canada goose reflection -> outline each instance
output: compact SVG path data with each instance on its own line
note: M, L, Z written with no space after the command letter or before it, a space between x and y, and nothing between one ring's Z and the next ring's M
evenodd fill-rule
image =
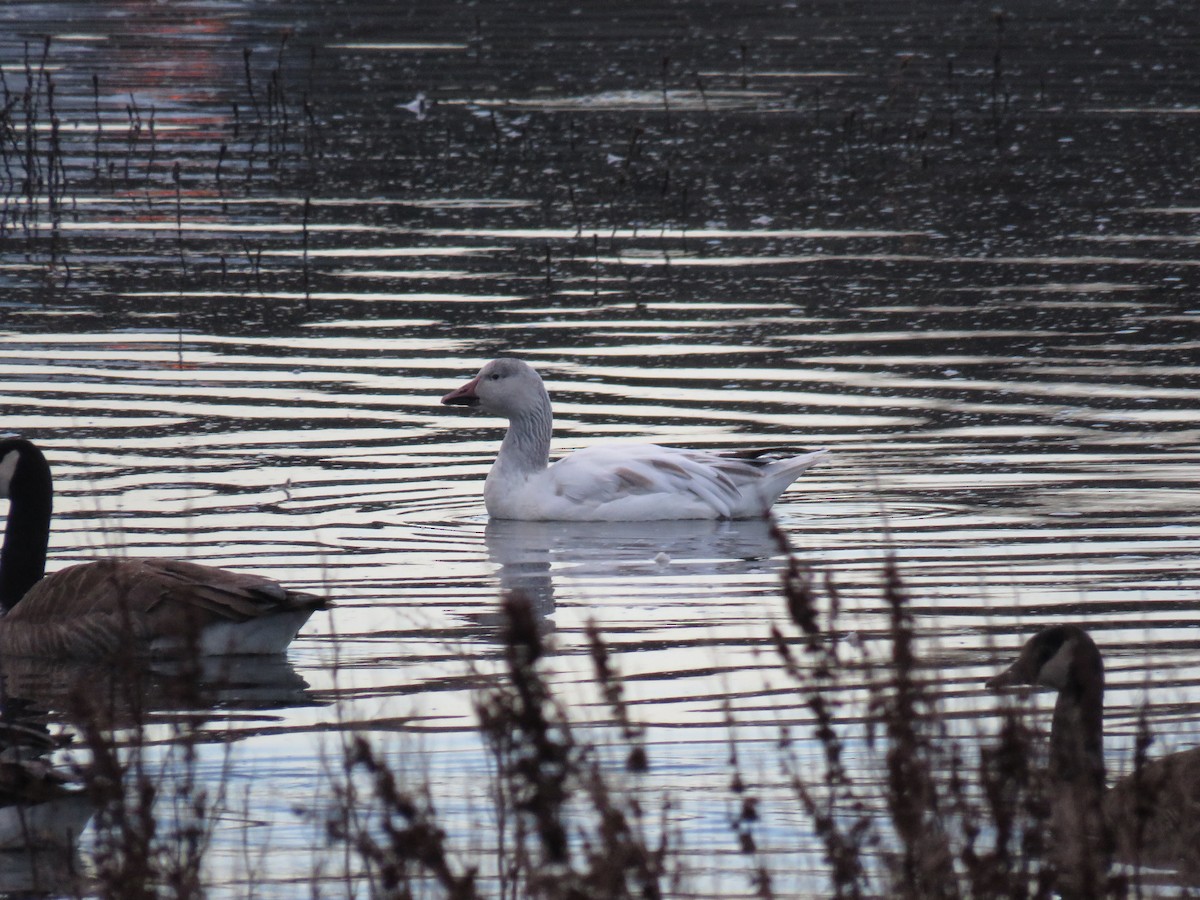
M95 810L94 799L86 789L83 780L74 768L55 765L52 761L54 753L69 746L73 739L61 731L52 732L35 710L22 701L5 698L0 713L0 851L52 851L70 854ZM0 866L0 893L7 897L12 892L30 890L25 881L47 881L46 889L60 881L50 882L51 874L31 858L28 865ZM0 860L7 860L12 854L0 852Z
M1200 870L1200 747L1152 759L1106 788L1103 752L1103 714L1104 670L1100 651L1088 633L1077 626L1059 625L1041 630L1027 641L1015 663L988 682L994 690L1011 685L1040 686L1058 691L1052 720L1048 775L1052 802L1050 824L1057 864L1067 877L1072 893L1080 896L1090 889L1100 889L1110 858L1133 865L1182 870L1191 882Z
M5 708L18 701L38 710L42 721L114 727L140 726L158 717L169 721L176 713L204 714L211 710L249 712L317 706L308 684L282 654L255 656L202 657L182 660L154 659L134 665L115 665L100 661L76 661L0 656L0 678L3 684Z
M87 865L77 846L53 844L24 848L19 852L0 852L0 896L28 898L85 896L90 883L86 875ZM79 828L78 837L86 826L86 820Z
M0 850L5 851L45 847L73 848L94 812L94 803L81 782L42 759L0 761Z

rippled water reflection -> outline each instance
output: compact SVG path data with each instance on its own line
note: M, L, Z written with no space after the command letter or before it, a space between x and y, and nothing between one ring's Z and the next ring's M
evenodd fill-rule
M656 789L676 796L697 892L728 895L750 890L728 822L727 718L746 738L743 762L765 795L762 842L781 885L821 885L821 852L772 763L778 726L811 724L770 654L769 624L782 621L779 547L761 523L702 523L614 528L487 522L480 493L501 424L441 408L437 399L494 354L519 353L545 372L556 404L556 453L612 437L720 447L795 441L836 451L781 499L778 523L803 560L841 585L843 633L870 646L887 624L878 581L883 556L894 551L912 595L922 645L964 734L991 731L995 706L981 682L1022 638L1046 621L1086 621L1110 654L1109 764L1128 769L1136 706L1148 697L1164 745L1196 744L1198 488L1194 135L1189 57L1196 30L1145 4L1151 27L1111 27L1098 11L1051 22L1031 3L999 27L989 13L884 3L864 17L816 7L639 7L627 20L518 5L477 13L451 4L402 16L367 3L122 8L100 18L89 4L10 4L0 54L13 105L4 132L3 426L44 444L59 483L52 565L102 553L182 555L328 591L338 607L311 620L280 671L242 673L236 695L213 700L200 777L236 781L215 836L210 878L233 895L289 896L326 844L320 805L345 727L373 731L435 786L454 837L469 835L488 807L486 764L473 733L472 691L496 660L497 594L508 586L528 589L556 642L555 679L582 719L600 718L582 631L593 618L609 637L636 715L648 725ZM339 884L342 860L318 856L317 878Z

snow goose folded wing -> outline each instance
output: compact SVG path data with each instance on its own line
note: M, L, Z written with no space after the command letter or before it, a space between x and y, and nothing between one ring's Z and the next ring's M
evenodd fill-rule
M807 451L794 448L768 448L724 452L681 449L650 444L610 444L579 450L550 465L549 458L552 418L549 396L537 371L519 359L503 358L488 362L474 379L441 399L444 404L475 407L509 419L509 427L485 485L485 504L490 515L499 518L534 520L621 521L666 519L749 518L764 516L776 499L798 476L825 455L825 450Z

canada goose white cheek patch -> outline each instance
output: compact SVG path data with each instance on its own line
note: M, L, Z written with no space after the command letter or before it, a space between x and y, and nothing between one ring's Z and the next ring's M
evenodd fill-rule
M0 497L10 497L10 486L20 459L20 452L16 450L12 450L4 456L0 463Z
M1066 641L1059 650L1041 669L1037 674L1037 681L1040 685L1058 690L1062 689L1067 683L1074 654L1074 641Z

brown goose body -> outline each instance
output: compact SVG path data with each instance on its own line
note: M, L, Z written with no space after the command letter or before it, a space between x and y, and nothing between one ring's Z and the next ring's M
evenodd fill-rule
M1200 873L1200 747L1147 761L1106 788L1103 755L1103 665L1100 651L1086 631L1075 626L1064 625L1047 628L1030 638L1011 667L988 682L992 688L1022 684L1058 690L1050 734L1049 785L1053 802L1050 824L1058 862L1075 894L1099 887L1112 859L1137 866L1178 869L1192 878Z
M1200 877L1200 748L1192 748L1145 762L1140 769L1121 778L1110 787L1103 798L1103 813L1113 836L1115 858L1121 862L1143 866L1178 869Z
M93 659L139 653L190 650L200 653L281 653L314 611L326 607L325 599L312 594L290 590L267 578L184 561L144 558L109 558L74 565L44 576L52 491L49 470L41 453L28 440L0 439L0 495L10 499L8 521L0 557L0 603L7 612L0 620L0 655Z

